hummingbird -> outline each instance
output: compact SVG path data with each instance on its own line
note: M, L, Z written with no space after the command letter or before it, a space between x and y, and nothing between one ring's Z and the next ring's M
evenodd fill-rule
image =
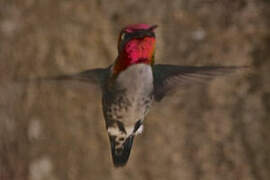
M166 96L178 89L182 89L189 85L208 81L217 76L224 75L233 72L238 69L243 68L243 66L185 66L162 64L155 64L155 49L156 41L155 30L158 25L138 24L133 24L125 27L121 30L118 41L118 55L115 61L107 67L87 70L79 73L68 75L62 75L54 77L43 78L42 80L75 80L93 84L99 87L102 93L102 105L106 128L109 138L113 163L115 167L125 166L128 161L135 136L143 132L143 123L146 116L149 111L153 101L159 102Z

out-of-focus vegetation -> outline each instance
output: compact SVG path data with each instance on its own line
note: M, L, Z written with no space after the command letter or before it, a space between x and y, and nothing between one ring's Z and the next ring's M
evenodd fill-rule
M64 180L114 179L121 180L132 179L239 180L270 180L270 30L270 6L268 0L238 0L234 1L222 0L217 1L203 0L150 0L146 1L100 0L77 1L73 0L48 0L44 1L26 0L0 0L0 180ZM158 24L157 39L156 62L161 63L188 65L251 65L250 70L226 77L217 79L205 86L196 86L183 90L155 105L146 120L144 133L136 138L128 165L120 170L112 167L110 150L101 109L100 92L90 90L86 85L57 83L14 83L13 79L32 78L78 72L87 69L106 66L112 63L117 54L116 47L119 31L125 24L141 23Z

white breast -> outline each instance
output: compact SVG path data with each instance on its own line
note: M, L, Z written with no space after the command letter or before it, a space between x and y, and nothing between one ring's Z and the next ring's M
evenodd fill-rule
M120 122L121 121L126 125L130 125L134 126L135 123L139 120L143 120L150 107L152 103L153 80L152 68L148 65L144 64L137 64L131 66L127 69L119 74L118 78L117 78L116 82L120 89L125 90L124 97L129 102L127 108L118 109L116 113L121 118Z
M126 89L128 92L138 94L143 94L151 92L153 89L153 75L151 66L141 63L140 64L136 64L131 66L124 71L120 73L117 79L117 83L122 87Z

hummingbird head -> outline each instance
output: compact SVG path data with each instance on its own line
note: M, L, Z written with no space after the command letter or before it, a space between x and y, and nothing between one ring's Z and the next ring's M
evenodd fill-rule
M155 36L154 29L157 28L157 25L152 25L152 26L145 24L133 24L135 25L130 25L122 29L122 30L119 37L118 46L118 56L115 62L113 69L113 74L117 74L131 65L141 63L152 65L154 62L155 39Z
M134 125L126 126L125 126L122 122L118 121L113 122L109 127L108 125L107 129L110 141L111 147L112 156L114 165L116 167L124 166L127 162L128 161L133 142L135 136L142 133L143 129L143 126L142 121L138 120Z

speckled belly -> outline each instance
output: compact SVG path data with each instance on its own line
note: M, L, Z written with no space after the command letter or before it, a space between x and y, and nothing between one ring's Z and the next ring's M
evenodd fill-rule
M114 90L112 94L106 98L111 98L109 102L111 102L107 106L105 113L104 111L106 119L121 121L126 125L133 124L139 120L143 121L145 116L148 112L153 100L152 96L153 88L153 76L151 66L143 64L136 64L138 65L133 65L119 75L116 81L116 86L117 90Z

